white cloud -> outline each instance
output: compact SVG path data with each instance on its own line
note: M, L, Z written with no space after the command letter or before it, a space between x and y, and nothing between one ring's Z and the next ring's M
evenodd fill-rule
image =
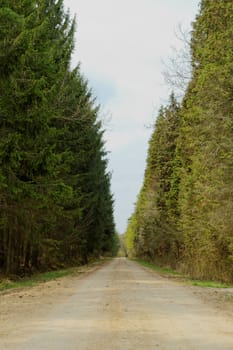
M136 128L127 130L123 130L107 131L105 134L105 139L107 143L107 148L111 150L113 152L118 151L120 152L125 149L128 145L136 143L144 142L146 137L147 139L150 133L147 129L142 126L142 128Z

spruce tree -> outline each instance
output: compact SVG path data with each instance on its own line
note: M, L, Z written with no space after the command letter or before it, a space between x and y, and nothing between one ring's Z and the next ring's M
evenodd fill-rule
M180 148L183 175L179 200L182 214L181 223L185 238L185 264L189 271L196 277L220 278L226 280L232 279L232 218L231 214L232 210L233 157L232 150L232 83L231 79L232 71L232 32L233 6L232 1L202 1L200 11L194 24L192 43L193 78L185 97L182 115L182 126L180 138Z
M138 256L142 255L146 258L155 259L161 257L160 261L174 266L196 278L213 279L227 281L233 281L233 228L232 215L233 203L232 199L233 173L232 94L233 89L231 76L233 69L232 58L233 4L231 0L221 1L203 0L200 5L200 11L193 25L191 45L192 61L192 78L189 84L179 110L172 108L173 103L165 109L161 109L156 124L155 130L151 138L144 183L138 199L136 209L128 228L129 240Z
M177 231L177 209L174 204L174 199L177 189L175 186L179 180L175 172L176 156L176 144L179 133L179 107L173 94L170 96L170 104L166 107L161 107L159 114L156 120L155 127L149 145L147 164L143 186L139 195L135 213L130 222L127 235L132 235L132 230L136 231L133 240L136 254L145 258L167 261L174 265L179 254L180 244L180 238ZM127 238L131 251L132 238Z
M83 78L78 66L73 72L70 68L71 53L73 49L75 24L64 10L62 0L26 0L22 2L5 0L1 3L0 14L1 27L0 36L0 131L1 135L0 146L0 185L1 203L0 226L0 268L8 273L18 273L23 270L54 268L65 263L86 261L93 254L99 254L106 249L110 249L109 245L114 235L114 228L109 178L107 172L101 125L98 121L98 112L87 84ZM99 216L99 207L105 215ZM107 214L109 219L105 220Z

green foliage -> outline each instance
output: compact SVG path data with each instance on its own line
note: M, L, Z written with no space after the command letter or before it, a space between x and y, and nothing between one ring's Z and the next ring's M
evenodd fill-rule
M182 127L179 142L179 148L182 155L182 178L179 197L181 212L180 224L184 233L185 244L184 259L185 267L194 277L201 278L221 279L225 281L233 280L233 264L231 257L233 252L231 244L233 235L231 214L233 206L232 195L233 182L232 123L232 83L231 78L233 66L232 61L232 36L233 32L232 17L233 4L229 1L209 2L203 1L200 13L195 23L192 41L193 63L194 68L193 75L193 80L185 97L182 115Z
M177 169L177 162L176 145L179 129L179 107L172 93L168 107L160 109L159 115L156 121L154 131L150 141L144 183L138 198L136 209L134 214L130 220L126 235L126 242L130 255L136 253L137 256L147 258L153 260L157 257L164 261L174 263L179 254L181 243L176 223L178 215L178 208L175 200L177 196L179 181L179 175Z
M161 267L152 263L148 262L141 259L133 259L137 262L143 266L151 269L159 273L160 273L165 276L172 276L174 277L179 276L181 277L182 275L176 271L172 269L167 267L168 268Z
M7 273L24 273L37 269L56 268L64 263L85 262L92 256L97 256L111 251L115 233L113 218L113 202L110 190L110 178L107 172L106 154L102 138L103 132L101 124L98 120L98 111L87 83L80 73L79 67L73 70L69 69L74 43L75 23L64 10L63 1L31 0L21 2L4 0L0 10L0 92L0 204L1 208L0 219L0 268Z
M134 226L129 225L128 234L131 238L131 250L135 251L136 255L154 261L160 261L175 267L197 279L219 280L229 282L233 280L233 221L232 217L233 203L233 130L232 126L233 94L232 76L233 70L233 5L232 1L217 1L203 0L200 7L200 11L194 23L191 42L192 62L193 71L191 80L184 97L179 110L172 109L172 100L168 107L160 111L150 143L144 182L133 216Z
M158 266L153 263L139 259L134 259L136 262L143 266L151 269L157 272L163 276L174 277L179 280L179 279L183 282L185 282L191 285L192 285L205 288L232 288L232 285L216 281L200 280L194 280L187 277L187 276L180 273L170 268L166 268Z
M19 278L18 276L12 276L11 279L5 279L7 278L0 279L0 292L5 290L12 289L16 289L35 286L39 284L58 279L68 276L74 276L83 273L83 267L69 267L69 268L53 271L49 271L41 273L37 273L32 276L28 276L23 278ZM91 266L99 265L105 263L107 259L103 259L101 260L92 261L88 264L84 268Z
M134 213L129 219L126 233L124 239L125 237L125 242L127 253L129 257L133 257L135 254L134 247L135 249L135 241L136 235L135 237L136 231L136 216Z
M125 235L118 235L119 242L118 257L127 257L128 255L127 246L126 248L125 239Z

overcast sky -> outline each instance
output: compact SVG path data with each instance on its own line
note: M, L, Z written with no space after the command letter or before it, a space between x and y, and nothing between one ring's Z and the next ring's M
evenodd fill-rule
M161 104L166 104L171 89L165 85L162 73L164 67L161 60L165 61L172 53L171 46L179 47L180 43L177 39L175 33L180 22L184 28L189 28L197 13L199 0L64 0L65 6L70 9L72 15L77 14L76 48L73 58L74 65L81 61L81 70L89 81L90 86L102 107L101 114L104 120L106 148L109 152L109 168L112 173L112 189L115 200L115 219L118 232L124 234L128 219L132 213L143 179L149 139L152 131L149 127L154 121Z

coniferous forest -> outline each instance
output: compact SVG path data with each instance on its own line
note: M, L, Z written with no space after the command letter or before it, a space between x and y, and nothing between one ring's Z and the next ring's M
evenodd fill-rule
M76 263L85 263L92 257L108 254L114 254L116 249L116 239L113 215L113 200L110 188L110 176L107 170L107 160L103 137L103 130L99 117L99 109L85 79L81 74L79 66L71 70L71 55L74 48L75 22L64 9L63 0L1 0L0 13L0 188L0 271L9 274L19 274L59 267Z
M147 163L143 185L139 194L134 213L129 220L126 236L127 247L130 254L166 266L170 266L195 278L219 280L233 282L233 117L233 0L216 1L202 0L199 12L193 25L190 46L192 70L192 76L181 102L177 102L175 96L171 94L168 105L160 108L149 144Z

